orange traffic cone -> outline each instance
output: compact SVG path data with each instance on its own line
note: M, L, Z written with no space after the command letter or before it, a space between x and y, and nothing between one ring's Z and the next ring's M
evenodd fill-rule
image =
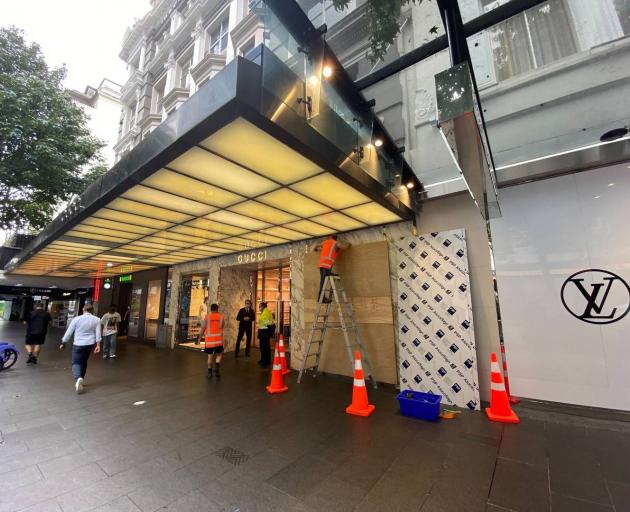
M354 379L352 401L351 405L346 408L346 413L366 417L372 414L375 410L375 406L368 403L368 399L362 367L360 351L355 351L355 358Z
M510 406L509 399L502 376L496 353L491 353L491 396L490 407L485 409L488 418L492 421L512 423L520 423L518 416L512 410Z
M288 368L286 358L284 343L282 334L280 334L278 343L279 349L279 353L282 370L282 374L283 376L291 373L291 370Z
M511 395L509 383L507 363L504 344L501 342L501 352L503 367L503 373L506 391L508 396L509 402L512 404L518 404L520 401L520 399Z
M277 345L275 349L274 358L271 379L270 385L266 387L267 391L271 394L281 393L288 391L288 387L284 385L281 364Z

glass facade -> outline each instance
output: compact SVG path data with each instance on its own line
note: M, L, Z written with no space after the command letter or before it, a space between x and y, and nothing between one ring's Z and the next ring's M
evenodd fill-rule
M148 282L147 303L146 301L145 324L144 338L148 340L155 340L157 336L157 332L160 308L162 281L158 280L153 280Z
M130 309L128 331L128 335L131 337L139 337L140 319L140 315L143 291L144 287L143 285L134 285L132 288L132 293L130 305Z

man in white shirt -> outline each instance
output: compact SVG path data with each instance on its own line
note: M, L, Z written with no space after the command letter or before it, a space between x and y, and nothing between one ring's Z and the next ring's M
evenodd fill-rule
M108 312L101 319L103 346L103 359L110 358L116 358L116 348L118 327L121 322L121 316L116 310L116 305L111 305Z
M92 349L96 353L100 353L101 333L101 322L99 318L93 315L93 305L88 303L83 308L83 314L73 318L67 330L62 339L60 350L64 350L65 346L74 333L74 338L72 350L72 373L75 380L75 389L78 394L83 393L83 383L87 368L87 363Z

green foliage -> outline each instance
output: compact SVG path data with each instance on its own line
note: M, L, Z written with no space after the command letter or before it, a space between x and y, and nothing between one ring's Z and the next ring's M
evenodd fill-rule
M0 28L0 228L7 230L39 230L50 221L58 205L84 190L95 178L105 173L98 150L104 145L90 134L85 113L72 100L61 84L66 74L65 68L49 69L38 45L26 43L22 30Z
M402 7L411 3L418 5L422 4L423 0L366 0L366 13L369 25L369 33L370 51L367 56L371 63L374 64L383 58L390 46L396 39L400 31L399 15ZM350 0L333 0L333 5L336 10L341 11L349 5ZM433 34L437 34L438 28L433 26L430 31Z

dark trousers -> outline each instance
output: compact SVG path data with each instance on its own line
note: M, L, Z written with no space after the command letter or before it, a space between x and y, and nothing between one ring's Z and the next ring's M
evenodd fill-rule
M251 322L240 322L239 327L236 344L235 353L237 355L239 354L241 341L244 334L246 337L246 343L245 354L249 356L251 345L252 331L252 327Z
M260 347L261 357L260 361L259 361L261 365L267 365L271 364L271 345L270 347L271 330L267 328L268 329L259 329L258 333L258 337L260 341Z
M88 360L91 353L95 346L94 344L90 345L84 346L79 346L73 345L72 350L72 373L75 380L81 377L85 377L87 366Z
M321 296L322 290L324 286L325 280L326 277L332 274L332 268L323 268L319 267L320 273L320 283L318 295L317 298L319 302Z

